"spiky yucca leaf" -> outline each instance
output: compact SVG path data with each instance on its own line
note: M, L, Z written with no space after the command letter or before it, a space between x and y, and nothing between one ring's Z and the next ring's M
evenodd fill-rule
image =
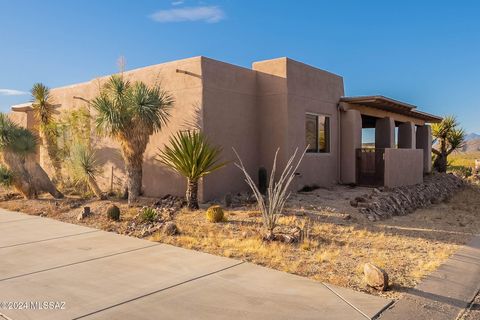
M115 136L122 134L128 137L128 132L133 130L139 126L146 128L149 135L161 129L167 122L169 115L169 110L172 106L174 101L170 95L157 86L149 87L142 82L136 82L132 84L120 75L112 75L104 86L100 95L91 101L92 106L97 110L98 114L96 121L97 129L108 135Z
M3 165L0 165L0 185L7 187L9 187L12 185L13 179L13 172Z
M0 149L10 151L18 155L24 156L35 152L38 140L36 136L32 132L25 128L21 127L8 118L6 114L0 112Z
M187 130L178 132L170 138L169 143L164 149L159 152L158 157L159 161L183 176L189 179L195 181L204 176L224 166L227 163L219 163L219 156L222 150L221 148L212 146L201 132L194 130Z
M54 107L52 97L50 93L50 89L42 83L35 83L31 89L33 113L43 130L48 130L53 120Z
M95 150L91 150L83 145L78 145L73 149L72 154L71 161L72 173L74 181L79 184L88 184L90 179L95 179L102 173L101 166L102 166L98 159L97 155Z

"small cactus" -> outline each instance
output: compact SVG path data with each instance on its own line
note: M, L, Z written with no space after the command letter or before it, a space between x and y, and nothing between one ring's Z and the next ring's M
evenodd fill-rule
M267 171L264 167L260 167L258 171L258 178L259 188L258 188L261 194L265 195L267 191L267 183L268 185L267 178Z
M111 205L107 210L107 214L108 218L115 221L119 221L120 219L120 210L117 206L113 205Z
M221 222L225 220L224 213L222 207L218 205L215 205L208 208L206 213L206 217L209 222L218 223L216 222Z
M230 207L232 206L232 195L231 193L227 193L226 195L225 193L224 199L224 203L225 207L229 208Z

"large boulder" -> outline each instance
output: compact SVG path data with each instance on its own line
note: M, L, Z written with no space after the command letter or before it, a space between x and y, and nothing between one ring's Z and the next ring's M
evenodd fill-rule
M366 263L364 266L364 273L365 281L367 285L378 290L384 291L388 288L388 284L389 280L388 275L384 270L378 267L371 263Z

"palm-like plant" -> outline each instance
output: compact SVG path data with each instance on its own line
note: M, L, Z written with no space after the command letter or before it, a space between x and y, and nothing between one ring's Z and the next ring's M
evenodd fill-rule
M51 193L54 197L61 198L63 196L55 187L43 169L37 163L33 161L31 156L36 152L37 140L36 136L29 130L19 126L10 120L7 115L0 113L0 157L6 171L10 177L12 185L22 193L27 198L35 198L39 192L44 191Z
M102 164L98 160L97 156L96 151L88 148L83 145L79 145L74 148L72 153L71 160L71 165L73 177L74 182L78 185L87 185L94 194L102 200L106 198L105 194L101 190L98 185L96 178L101 174L102 170L101 168Z
M96 120L97 129L120 142L123 156L126 165L128 196L129 202L134 201L141 193L142 178L143 156L150 137L153 133L158 132L166 123L169 117L169 109L173 106L174 100L169 94L158 86L149 87L141 82L131 83L121 75L113 75L107 82L102 89L99 96L92 100L91 104L98 113Z
M33 113L39 125L39 132L42 143L45 147L50 161L55 172L54 173L55 180L61 181L61 160L57 143L57 135L56 125L54 117L54 113L55 107L48 87L41 83L35 83L31 89Z
M434 143L438 145L431 150L435 154L434 167L438 172L447 172L448 156L454 151L463 148L465 141L465 131L461 128L459 128L459 124L454 116L446 116L440 123L432 124L432 134L434 138Z
M186 197L188 209L198 209L198 181L204 176L224 166L227 163L219 163L219 157L222 150L220 147L212 146L201 132L196 130L187 130L178 132L170 138L169 145L165 146L164 150L160 150L158 157L159 161L187 179L187 186Z

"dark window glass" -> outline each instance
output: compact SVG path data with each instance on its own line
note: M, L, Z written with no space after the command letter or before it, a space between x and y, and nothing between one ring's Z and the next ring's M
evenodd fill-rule
M322 153L330 153L330 117L318 115L306 114L306 144L308 147L307 152Z

